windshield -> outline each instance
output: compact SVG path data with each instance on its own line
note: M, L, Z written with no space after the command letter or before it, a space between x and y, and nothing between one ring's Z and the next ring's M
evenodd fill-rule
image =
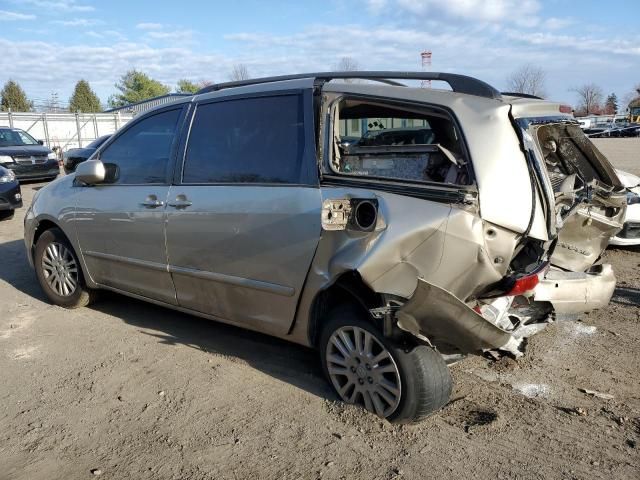
M0 130L0 147L15 146L34 145L38 145L37 141L27 133L21 130L4 128Z

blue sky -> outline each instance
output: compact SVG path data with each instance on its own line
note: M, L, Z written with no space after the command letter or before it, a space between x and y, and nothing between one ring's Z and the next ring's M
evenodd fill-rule
M66 103L78 78L88 80L104 102L114 90L114 84L127 69L136 68L173 87L179 78L225 82L234 63L246 64L252 76L258 76L332 69L343 55L354 58L362 69L420 70L420 50L429 49L433 52L432 70L474 75L504 90L508 74L527 62L545 69L547 96L574 104L576 99L571 87L590 82L598 83L606 93L615 92L620 99L630 94L634 85L640 83L640 0L577 1L571 0L409 0L242 1L228 2L179 0L169 2L128 0L0 0L0 84L11 78L21 83L29 96L41 104L56 91L62 104Z

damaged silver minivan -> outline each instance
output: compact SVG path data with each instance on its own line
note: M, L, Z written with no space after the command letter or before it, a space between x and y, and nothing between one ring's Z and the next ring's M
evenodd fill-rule
M610 266L597 262L610 237L620 230L626 203L625 191L610 164L585 136L565 105L503 93L479 80L455 74L398 72L336 72L285 76L212 85L197 94L147 112L123 127L75 172L42 188L25 217L25 244L39 282L53 303L71 308L87 305L99 289L107 289L197 315L252 329L319 349L325 373L340 398L395 422L414 422L441 408L449 399L452 383L447 365L469 354L500 352L518 357L523 353L523 340L560 315L574 315L607 305L616 282ZM424 89L405 85L418 80L445 81L451 90Z

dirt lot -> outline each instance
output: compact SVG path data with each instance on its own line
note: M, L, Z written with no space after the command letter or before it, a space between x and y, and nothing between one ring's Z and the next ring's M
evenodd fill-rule
M456 387L450 404L441 412L416 426L394 427L361 410L339 403L323 379L314 352L263 336L167 310L112 294L90 308L68 311L47 304L26 261L22 240L22 211L13 220L0 223L0 479L93 479L98 468L105 479L227 479L454 478L640 478L640 353L640 249L608 250L606 260L614 265L620 284L608 309L585 316L581 322L558 322L530 340L524 359L493 362L475 356L452 367ZM23 186L26 205L31 201L37 184ZM579 389L594 390L614 396L609 400L588 395ZM629 151L637 155L640 144L630 144Z

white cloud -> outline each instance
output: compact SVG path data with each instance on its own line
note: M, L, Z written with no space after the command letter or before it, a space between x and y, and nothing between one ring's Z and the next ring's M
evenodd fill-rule
M510 39L531 45L545 47L546 51L555 54L568 51L578 52L588 52L589 56L605 54L611 54L629 56L640 56L640 36L625 38L597 38L586 36L561 35L543 32L531 32L524 35L520 32L512 30L507 30L506 35Z
M368 0L368 8L372 13L377 14L383 11L387 4L387 0Z
M17 41L0 38L0 51L5 52L0 58L0 69L7 78L15 78L25 89L29 96L46 98L52 89L58 91L62 100L70 95L76 81L81 77L87 79L104 100L114 91L113 84L127 71L136 67L165 84L175 84L177 80L187 75L197 78L209 79L222 78L222 72L227 73L235 61L223 55L204 53L185 48L156 48L145 44L128 42L112 42L107 45L90 45L85 43L71 46L54 43L35 41ZM48 71L47 80L43 82L42 71ZM105 35L105 42L109 42L110 36Z
M564 18L550 17L544 21L544 27L551 30L556 30L563 29L576 23L575 19L568 18Z
M369 8L374 13L394 12L396 8L418 17L426 17L435 18L443 16L451 18L456 18L474 22L503 23L513 23L526 26L534 26L539 20L537 15L541 7L539 0L395 0L395 5L387 7L390 2L383 0L367 0Z
M155 30L162 29L163 25L159 23L144 22L142 23L138 23L136 26L137 29L146 30Z
M179 42L191 42L194 35L194 31L189 29L178 30L162 31L149 31L146 35L149 39L158 40L167 40Z
M93 19L77 18L76 19L62 20L55 20L50 23L70 27L87 27L96 25L102 23L101 21Z
M79 3L75 0L20 0L18 1L14 0L15 3L27 4L56 13L77 12L87 12L96 10L93 6Z
M0 21L13 21L32 20L36 18L36 16L31 14L24 14L22 13L3 10L0 10Z

